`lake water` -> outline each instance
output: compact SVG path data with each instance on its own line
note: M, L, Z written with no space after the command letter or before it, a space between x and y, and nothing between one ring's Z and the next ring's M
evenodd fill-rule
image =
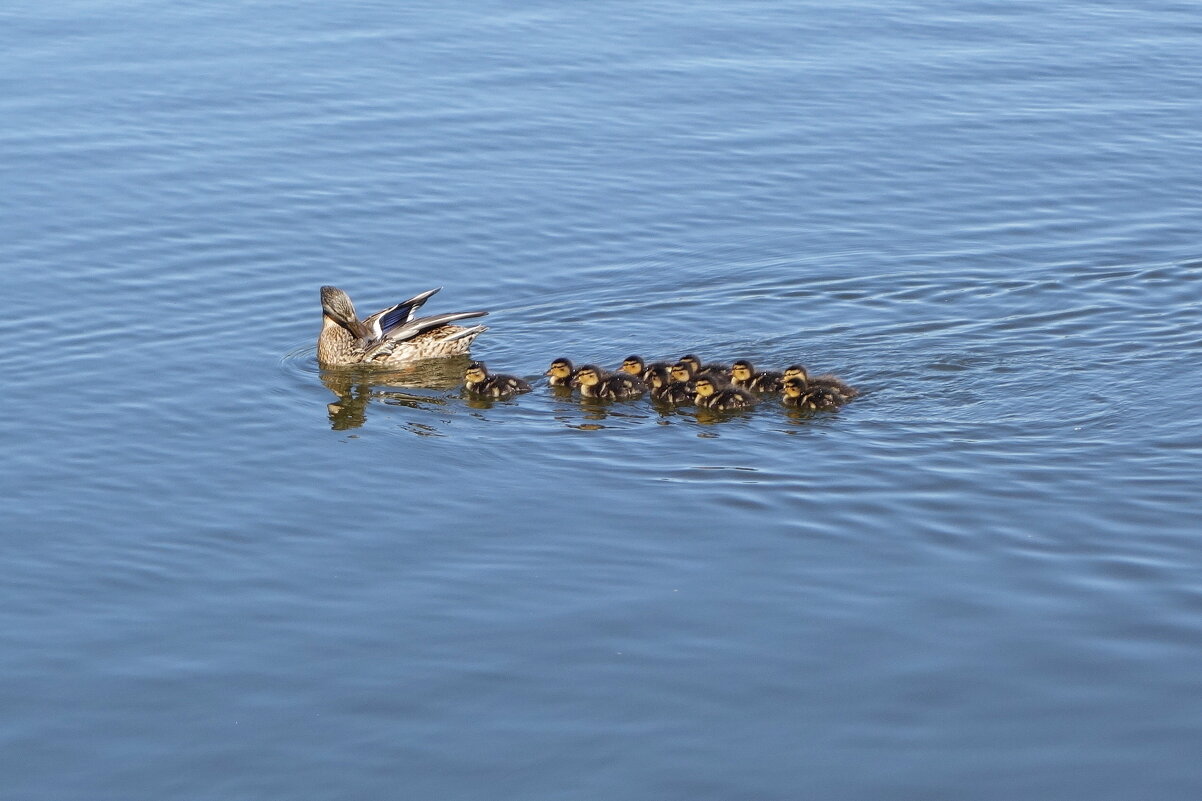
M0 574L0 799L41 800L421 799L698 801L832 799L1196 799L1202 796L1202 369L1202 14L1193 2L887 2L295 3L17 2L0 8L0 268L4 290ZM774 403L724 419L662 413L644 401L592 407L548 392L540 374L557 355L614 366L629 353L671 358L686 352L836 372L864 392L840 413L796 417ZM365 313L441 285L427 311L492 310L473 355L538 382L532 394L491 406L459 398L455 363L410 377L322 373L315 363L320 284L343 286Z

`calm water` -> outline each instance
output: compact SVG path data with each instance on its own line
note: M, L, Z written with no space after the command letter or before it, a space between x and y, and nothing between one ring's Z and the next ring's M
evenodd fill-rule
M0 9L0 267L4 281L0 579L0 798L9 799L515 799L781 799L1197 799L1202 792L1202 556L1198 542L1202 477L1202 15L1194 3L1025 2L661 2L396 4L78 2L10 2ZM492 309L474 354L499 369L536 378L555 355L615 365L627 353L805 363L860 385L864 395L840 413L794 418L774 404L722 421L658 412L645 402L588 408L546 390L492 406L461 401L449 369L376 378L321 373L314 358L319 284L342 285L366 312L441 285L428 310Z

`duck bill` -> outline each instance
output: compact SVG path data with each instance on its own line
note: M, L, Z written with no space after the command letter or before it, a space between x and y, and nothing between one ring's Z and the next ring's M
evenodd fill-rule
M370 333L358 317L352 302L345 292L335 287L324 285L321 289L321 302L323 313L330 319L347 330L355 337L361 339L370 338Z

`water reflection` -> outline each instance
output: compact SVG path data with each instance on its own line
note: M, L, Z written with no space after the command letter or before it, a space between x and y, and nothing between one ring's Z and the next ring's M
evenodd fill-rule
M412 408L428 408L433 405L445 405L448 399L436 394L403 391L407 389L443 390L455 388L461 384L463 372L470 361L468 356L453 357L425 360L389 370L368 369L360 367L328 369L320 370L320 381L339 399L326 406L332 430L347 430L362 427L366 421L368 407L373 399L394 406L406 406Z

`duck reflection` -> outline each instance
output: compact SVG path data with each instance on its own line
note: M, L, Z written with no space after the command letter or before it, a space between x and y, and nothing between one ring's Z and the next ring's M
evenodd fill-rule
M320 373L321 382L339 399L326 406L332 430L342 431L362 427L366 421L368 405L374 400L390 405L423 408L447 403L446 397L426 392L409 392L405 389L442 390L456 388L461 384L464 371L471 360L469 355L425 360L386 370L359 368L322 369Z

